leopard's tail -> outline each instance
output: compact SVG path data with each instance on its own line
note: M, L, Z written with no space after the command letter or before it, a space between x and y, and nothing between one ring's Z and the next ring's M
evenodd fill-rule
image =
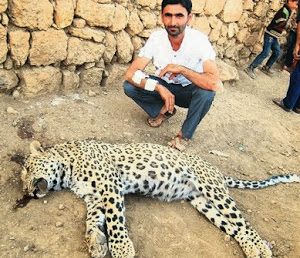
M295 174L288 174L286 175L278 175L264 180L258 181L252 181L235 179L231 177L227 176L224 176L226 183L229 188L252 189L259 189L264 188L275 185L281 183L289 183L296 182L300 183L300 176Z

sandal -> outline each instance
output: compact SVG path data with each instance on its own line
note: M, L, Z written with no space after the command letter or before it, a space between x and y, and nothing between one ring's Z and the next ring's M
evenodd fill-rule
M186 139L181 136L177 135L176 137L167 143L168 146L179 151L184 151L188 145L189 141L189 139Z
M176 114L176 108L174 108L173 113L169 113L168 111L164 114L159 113L157 117L155 118L150 118L152 117L147 118L146 122L149 126L153 128L157 128L161 126L163 123L163 122L167 120ZM157 120L161 120L160 124L159 122L158 124Z
M273 100L272 98L273 103L277 105L287 112L289 112L292 110L287 108L286 108L284 104L282 99L278 98L274 98Z
M298 114L300 114L300 108L294 108L293 111Z

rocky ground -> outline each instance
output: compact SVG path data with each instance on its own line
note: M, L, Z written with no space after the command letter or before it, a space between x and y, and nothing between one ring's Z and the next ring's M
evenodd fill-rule
M164 144L176 134L186 114L186 110L180 109L176 116L157 129L150 128L145 124L146 115L130 100L123 94L121 82L103 88L87 90L82 89L76 93L66 93L62 95L49 95L33 99L15 98L1 94L0 111L1 122L0 139L0 234L0 257L89 257L84 239L85 223L85 207L83 202L68 191L54 192L42 199L32 201L25 207L16 211L12 209L17 199L22 196L20 174L22 160L29 152L29 144L32 139L36 139L46 146L65 141L95 137L103 141L116 143L133 142L150 142ZM241 70L239 82L226 86L223 93L217 94L212 108L199 127L188 152L200 155L219 168L224 173L237 178L250 179L262 179L276 174L299 173L300 153L300 116L294 112L288 113L273 104L271 98L285 95L289 75L280 71L272 78L258 71L258 79L252 80ZM137 257L143 258L164 257L200 258L222 257L226 258L243 257L243 253L236 242L227 238L186 202L172 203L162 203L149 198L138 196L127 196L126 201L127 224L136 249ZM244 190L230 190L233 196L244 215L259 233L273 245L274 257L282 257L294 258L299 257L300 249L299 229L300 225L299 204L300 184L289 184L256 191Z

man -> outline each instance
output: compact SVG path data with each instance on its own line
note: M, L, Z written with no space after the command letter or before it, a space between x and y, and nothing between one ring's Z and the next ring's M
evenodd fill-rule
M288 112L291 112L292 110L297 113L300 114L300 61L299 63L300 57L300 9L299 11L300 5L300 1L298 4L297 29L297 38L295 47L294 52L294 61L298 63L297 64L295 68L290 77L290 82L286 96L284 99L277 98L273 99L274 103L279 106L283 109Z
M273 64L277 61L281 54L280 44L278 40L285 29L286 29L288 21L292 11L296 9L298 4L298 0L287 0L287 2L275 15L271 22L268 26L264 35L264 41L263 50L245 70L245 72L253 79L257 78L253 70L260 65L269 54L272 49L272 54L268 60L265 66L262 67L262 71L269 75L273 75L274 71L271 68Z
M292 72L293 68L292 66L294 59L293 53L296 41L297 34L297 30L296 13L293 13L293 16L291 22L291 26L288 37L287 51L286 53L284 65L282 69L290 73Z
M191 10L192 6L191 0L162 0L161 18L165 28L152 33L145 45L141 50L137 58L132 62L125 75L124 91L126 95L130 97L150 116L147 120L147 124L151 127L158 127L166 120L176 114L175 104L188 109L187 116L177 136L170 141L168 145L181 151L185 149L187 143L192 137L199 123L209 110L218 87L219 79L219 73L215 61L215 53L206 35L187 26L192 18ZM156 69L155 76L149 76L143 72L146 66L152 59Z

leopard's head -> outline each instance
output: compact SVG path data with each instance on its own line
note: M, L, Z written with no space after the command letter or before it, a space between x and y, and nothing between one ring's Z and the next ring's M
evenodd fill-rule
M26 159L21 173L21 177L23 184L23 190L25 194L31 196L35 198L40 198L46 195L49 190L56 190L58 183L60 172L61 167L60 162L55 156L49 153L45 152L38 141L33 141L30 145L30 149L31 153Z

